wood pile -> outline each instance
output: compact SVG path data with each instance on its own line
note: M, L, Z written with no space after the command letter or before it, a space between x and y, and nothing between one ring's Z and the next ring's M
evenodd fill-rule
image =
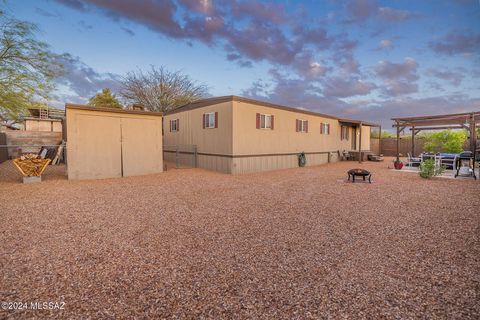
M50 159L41 159L38 155L34 154L27 154L13 160L13 163L22 174L24 176L41 176L41 175L51 161Z

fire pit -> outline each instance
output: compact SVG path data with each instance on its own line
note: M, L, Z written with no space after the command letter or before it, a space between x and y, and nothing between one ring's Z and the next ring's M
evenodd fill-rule
M368 182L371 183L371 173L368 171L364 169L355 168L357 169L352 169L347 172L348 174L348 179L350 182L350 177L352 177L352 183L354 183L356 177L362 177L364 182L368 176Z

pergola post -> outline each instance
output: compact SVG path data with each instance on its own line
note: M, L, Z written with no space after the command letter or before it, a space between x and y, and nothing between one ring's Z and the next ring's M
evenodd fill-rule
M412 146L411 150L412 152L411 156L414 157L415 157L415 135L416 135L415 131L415 127L413 125L412 127Z
M399 155L400 143L400 129L398 121L396 121L397 136L396 147L396 160L398 163L399 159Z
M475 171L476 151L476 137L477 139L476 131L476 127L475 114L473 113L471 114L470 131L470 139L471 149L473 156L473 175L475 179L476 177Z
M475 139L476 135L476 127L475 120L473 112L470 119L470 126L469 124L470 130L470 149L475 155L476 147L476 143Z
M378 144L379 142L379 147L378 152L379 150L379 155L382 154L382 142L381 140L382 128L380 124L379 129L379 139Z
M359 125L360 134L359 135L359 163L362 163L362 153L361 149L362 143L362 122L360 122Z

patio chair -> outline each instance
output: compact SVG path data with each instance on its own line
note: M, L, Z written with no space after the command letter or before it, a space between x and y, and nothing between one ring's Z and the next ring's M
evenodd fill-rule
M437 157L441 158L440 159L440 165L446 167L446 169L451 169L455 171L456 169L456 161L459 154L440 153Z
M352 156L348 151L344 150L342 153L342 160L349 160L353 157Z
M382 154L378 155L372 154L368 154L367 159L370 161L379 162L384 161L384 159Z
M410 153L407 153L407 166L411 167L415 167L420 165L422 161L422 158L416 157L412 157Z

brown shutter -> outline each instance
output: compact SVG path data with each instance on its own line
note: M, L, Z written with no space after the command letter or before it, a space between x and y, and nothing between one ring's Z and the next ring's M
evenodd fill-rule
M320 123L320 133L323 134L324 134L324 128L323 123Z
M275 129L274 128L274 115L271 115L271 130Z
M260 113L256 113L256 128L259 129L260 129L260 120L261 122L260 117Z
M299 132L299 121L300 120L296 119L296 132Z
M206 119L206 114L203 114L203 129L205 129L206 125L205 127Z
M330 125L328 122L327 127L327 134L330 134Z
M305 121L305 132L308 133L308 121Z
M169 121L170 127L169 128L170 130L168 131L172 132L172 120Z
M343 126L341 126L341 140L344 140L344 135L343 137L344 131L343 130Z
M218 112L215 112L215 120L214 118L215 122L215 128L218 128Z
M179 131L179 119L176 119L176 130Z

